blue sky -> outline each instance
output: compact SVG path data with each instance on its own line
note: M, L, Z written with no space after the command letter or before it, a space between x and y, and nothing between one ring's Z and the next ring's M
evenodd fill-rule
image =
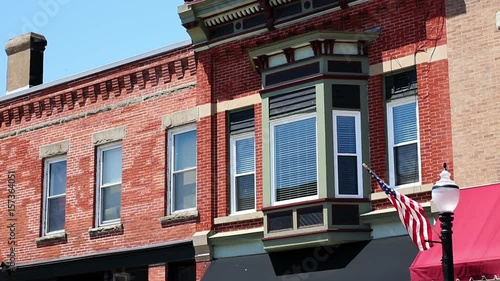
M44 35L48 42L44 58L44 83L52 81L158 48L188 39L188 34L182 26L177 13L177 7L183 4L183 0L104 1L90 0L2 0L0 4L0 84L0 96L5 95L6 83L7 56L4 50L5 45L10 38L29 32L34 32Z

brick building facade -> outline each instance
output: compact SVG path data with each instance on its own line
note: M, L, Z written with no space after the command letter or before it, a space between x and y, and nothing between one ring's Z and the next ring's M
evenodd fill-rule
M460 125L462 103L459 87L468 86L457 70L466 61L448 61L449 48L466 48L450 25L460 25L459 16L447 19L444 13L454 5L443 1L331 1L313 0L225 1L187 1L178 12L192 40L58 81L11 92L0 100L0 174L15 173L15 260L18 270L7 276L13 280L50 280L135 277L139 280L213 280L217 263L231 267L231 259L259 255L274 261L322 247L354 252L353 248L378 249L371 241L388 241L406 233L383 193L359 167L363 161L399 190L429 207L430 191L443 162L447 162L451 172L465 168ZM52 194L51 167L65 164L64 192ZM51 225L50 202L64 198L62 223ZM283 278L299 278L288 267L275 265L275 273ZM404 260L394 261L407 269L416 252L409 250ZM7 262L11 254L7 239L0 255ZM0 236L9 237L11 231L3 226ZM2 189L0 197L8 199L9 189ZM17 55L26 49L20 47L9 50ZM311 280L323 280L312 269ZM1 213L6 219L10 212L5 208ZM78 269L63 272L62 267ZM46 274L35 275L42 268Z

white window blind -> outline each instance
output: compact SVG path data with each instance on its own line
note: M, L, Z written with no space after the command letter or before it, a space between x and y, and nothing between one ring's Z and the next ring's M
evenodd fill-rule
M283 119L271 124L272 143L271 147L273 158L273 163L272 167L274 200L276 202L280 202L311 197L317 197L318 192L317 183L317 162L316 117L311 114L302 116Z

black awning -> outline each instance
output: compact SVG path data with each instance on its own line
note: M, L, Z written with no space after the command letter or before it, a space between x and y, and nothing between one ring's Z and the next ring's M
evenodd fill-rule
M99 253L94 255L55 260L32 264L19 265L14 272L4 272L0 273L0 280L15 281L44 280L59 277L105 271L118 268L145 266L153 264L194 259L194 249L191 241L184 241L180 242L174 242L157 245Z
M226 258L213 261L201 281L231 281L236 280L240 281L261 280L289 281L296 280L320 281L343 280L373 280L396 281L410 280L409 267L418 251L408 236L395 237L373 240L368 242L359 242L343 244L337 247L322 247L275 253Z

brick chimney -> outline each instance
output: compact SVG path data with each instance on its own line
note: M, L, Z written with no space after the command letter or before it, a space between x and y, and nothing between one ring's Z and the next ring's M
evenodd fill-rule
M38 85L43 83L43 55L47 42L44 36L31 32L26 34L10 39L6 45L5 50L8 56L7 73L7 94L34 86Z

